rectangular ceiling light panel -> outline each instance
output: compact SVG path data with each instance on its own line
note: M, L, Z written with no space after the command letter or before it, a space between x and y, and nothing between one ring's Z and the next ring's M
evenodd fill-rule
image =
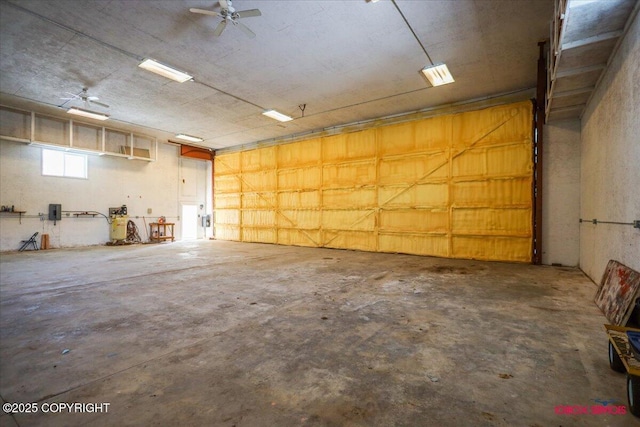
M75 107L72 107L67 110L68 113L81 116L98 120L107 120L109 117L109 115L104 114L83 109Z
M202 142L203 140L203 138L193 136L184 134L177 134L176 137L177 138L185 140L192 142Z
M437 65L428 66L422 69L422 72L430 82L432 86L438 86L446 84L453 83L454 80L446 65L447 64L435 64Z
M181 83L192 79L192 76L183 72L168 66L151 59L147 59L138 65L142 68L155 73L162 76Z
M293 118L284 114L283 114L271 109L272 110L267 110L262 113L264 115L268 117L272 118L281 122L285 122L293 120Z

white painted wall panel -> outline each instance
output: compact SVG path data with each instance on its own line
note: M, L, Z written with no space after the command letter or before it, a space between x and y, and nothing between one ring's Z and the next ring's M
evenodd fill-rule
M578 266L580 256L580 226L579 222L580 214L580 121L577 119L546 125L544 129L543 195L542 263L547 265L554 264L560 264L568 266Z
M581 201L580 214L582 218L609 221L629 222L640 219L640 124L640 19L637 15L591 100L582 119L581 142ZM598 284L608 261L615 259L640 272L640 230L630 226L583 223L580 228L580 267Z
M88 180L41 176L41 148L18 143L0 140L0 205L12 205L27 212L20 223L18 217L0 213L0 251L19 249L20 241L28 238L36 231L49 234L52 248L103 244L109 240L109 225L103 217L94 218L67 216L63 213L62 220L55 224L47 219L41 221L37 213L47 213L49 203L61 204L63 210L94 211L108 214L108 208L126 204L130 218L136 222L142 239L147 240L149 222L154 221L161 215L166 216L168 221L176 222L179 212L177 196L178 192L179 172L177 147L165 144L159 144L159 159L154 163L117 157L89 155L88 160ZM147 208L152 208L152 215L147 214ZM176 234L178 238L180 227L176 226Z

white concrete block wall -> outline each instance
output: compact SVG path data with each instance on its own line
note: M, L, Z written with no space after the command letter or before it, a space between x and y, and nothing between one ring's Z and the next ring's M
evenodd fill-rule
M606 221L631 222L640 219L640 19L637 15L582 117L581 142L581 157L580 214L582 218ZM583 223L580 228L580 267L594 282L599 283L607 263L611 259L615 259L640 272L640 229L635 229L631 226Z
M86 217L76 218L62 213L62 220L55 224L47 219L49 203L62 204L62 210L97 211L107 215L109 207L127 206L129 215L138 227L141 238L146 242L148 235L148 223L162 215L172 222L176 222L175 235L180 238L178 192L179 168L179 148L166 144L159 144L157 161L151 162L108 156L88 156L88 180L43 176L41 172L41 148L2 140L0 144L0 205L12 205L27 212L20 223L17 216L0 215L0 251L19 249L20 241L28 238L36 231L49 234L51 247L65 247L103 244L109 240L109 225L103 217L90 218ZM37 213L45 213L45 221L40 221ZM147 214L147 208L152 208L152 214Z
M579 223L580 213L580 121L577 119L544 125L543 196L542 264L559 264L567 266L578 266L580 258L580 227Z

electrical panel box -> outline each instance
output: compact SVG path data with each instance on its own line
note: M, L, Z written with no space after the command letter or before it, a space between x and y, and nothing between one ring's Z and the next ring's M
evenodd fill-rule
M49 204L49 210L48 219L51 220L56 221L61 220L61 204Z

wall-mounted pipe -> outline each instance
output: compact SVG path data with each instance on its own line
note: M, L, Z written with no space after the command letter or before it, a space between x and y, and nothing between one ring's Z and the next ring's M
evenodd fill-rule
M580 218L579 221L581 223L590 223L595 225L602 224L624 225L630 225L636 228L640 229L640 220L635 220L632 222L624 222L610 221L606 221L595 219L587 220L589 219L584 219Z

